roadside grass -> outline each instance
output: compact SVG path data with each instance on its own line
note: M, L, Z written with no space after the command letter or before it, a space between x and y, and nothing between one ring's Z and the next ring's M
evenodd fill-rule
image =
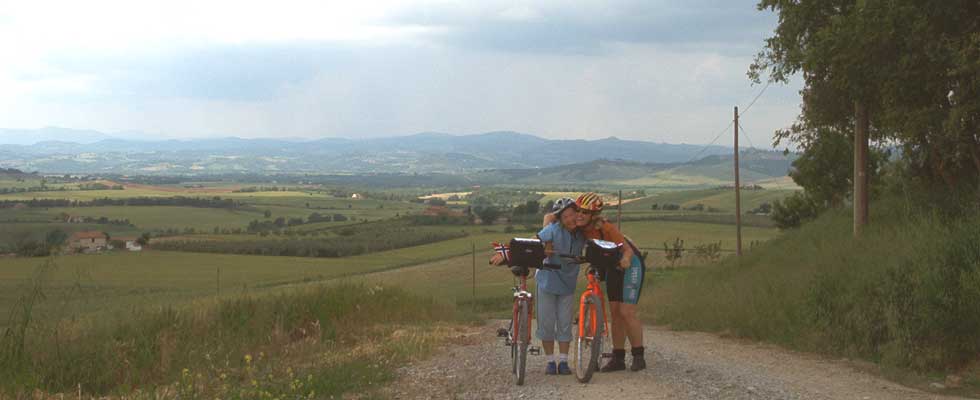
M473 244L487 248L492 240L503 240L504 233L478 233L470 236L419 246L342 258L324 258L234 255L159 251L125 252L53 257L58 267L50 272L47 297L66 300L61 303L49 302L41 306L38 315L44 318L61 318L69 315L93 313L103 311L125 311L137 307L167 304L220 293L226 295L248 293L294 284L315 282L426 263L470 253ZM9 313L23 288L42 258L0 258L0 327L8 323Z
M850 210L833 210L797 230L793 230L750 251L740 261L731 256L716 265L692 269L659 285L652 295L643 299L642 310L653 310L647 317L677 329L722 332L736 336L773 342L791 348L870 360L888 368L925 373L957 372L976 362L980 353L980 245L980 217L974 216L950 220L931 210L908 211L906 204L887 198L872 205L872 222L859 240L852 237Z
M110 318L85 318L57 321L44 321L31 318L32 308L23 307L0 341L0 392L16 398L45 394L54 398L80 390L85 396L168 399L209 398L267 399L274 398L325 398L354 392L362 393L391 379L397 366L420 357L451 336L458 325L476 323L476 319L446 303L391 287L342 284L301 288L267 295L243 295L232 298L200 300L188 305L135 310ZM25 295L25 304L38 300L37 291ZM34 283L43 287L43 277Z

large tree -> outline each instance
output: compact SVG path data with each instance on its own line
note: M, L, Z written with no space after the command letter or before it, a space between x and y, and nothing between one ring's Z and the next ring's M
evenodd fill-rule
M975 0L949 0L930 2L911 0L761 0L759 10L770 10L779 13L779 24L749 70L750 77L758 82L765 73L772 81L785 82L800 73L804 80L802 113L792 128L777 132L775 139L796 142L804 152L820 150L828 135L840 135L853 139L858 115L866 114L870 140L900 146L914 176L940 182L948 189L969 188L980 192L980 68L980 3Z

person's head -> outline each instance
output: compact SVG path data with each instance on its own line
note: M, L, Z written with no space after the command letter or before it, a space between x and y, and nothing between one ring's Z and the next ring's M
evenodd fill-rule
M597 194L593 192L589 192L578 197L575 202L576 216L576 225L580 227L589 225L602 211L604 204L601 197Z
M569 230L574 229L577 225L577 213L575 212L576 206L575 201L569 198L563 198L556 200L552 208L552 214L554 214L563 227Z

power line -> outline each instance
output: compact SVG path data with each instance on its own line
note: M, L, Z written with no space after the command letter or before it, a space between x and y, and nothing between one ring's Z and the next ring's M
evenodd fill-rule
M745 130L744 126L740 123L739 122L740 133L742 133L744 138L747 140L750 145L750 148L755 149L756 149L750 138Z
M770 85L772 81L770 80L769 80L762 89L753 99L749 104L740 114L740 116L744 116L751 108L766 90Z

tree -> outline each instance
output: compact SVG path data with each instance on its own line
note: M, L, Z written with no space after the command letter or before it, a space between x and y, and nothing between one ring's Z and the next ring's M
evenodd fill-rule
M488 225L493 224L496 220L501 214L500 210L495 207L491 206L486 206L475 209L476 215L482 220L484 224Z
M801 72L805 83L802 92L804 103L798 123L788 130L777 132L775 141L790 140L807 149L814 140L826 135L843 135L855 140L854 128L867 126L870 141L890 141L900 146L913 176L919 176L924 181L939 181L950 191L959 188L974 189L980 202L980 49L980 4L974 0L952 0L940 2L925 2L914 0L762 0L757 7L779 12L780 23L749 70L749 76L758 83L761 74L767 72L771 81L787 82L790 77ZM857 137L860 147L866 144Z
M265 210L263 214L265 218L270 218L271 216L272 215L270 210Z
M68 234L64 231L60 229L55 229L47 233L45 240L45 242L48 247L57 247L63 245L68 238Z
M853 141L844 133L827 132L828 128L821 128L822 133L809 140L799 157L793 163L793 168L789 174L793 181L803 188L807 193L810 199L820 204L831 207L841 207L848 196L853 185ZM888 159L889 153L887 149L872 149L869 154L868 161L869 180L873 182L877 181L882 167Z

